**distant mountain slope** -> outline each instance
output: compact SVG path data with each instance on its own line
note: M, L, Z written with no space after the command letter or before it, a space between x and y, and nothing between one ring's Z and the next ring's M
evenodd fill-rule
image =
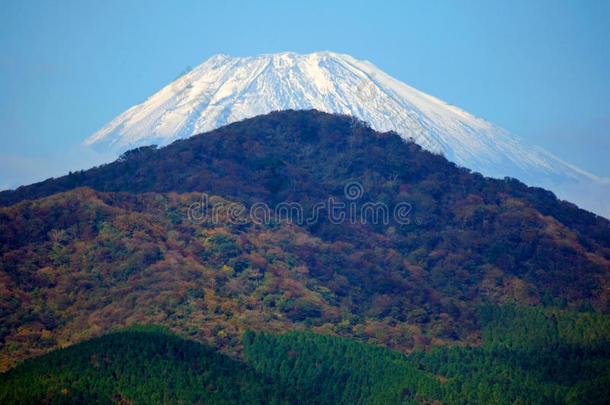
M380 134L345 117L310 111L275 113L241 122L158 149L146 148L130 152L114 163L1 195L4 202L62 192L0 209L0 359L4 368L16 360L89 337L113 327L142 322L164 323L230 352L240 352L240 335L246 328L275 332L303 328L350 337L402 351L442 344L477 344L480 334L473 308L481 301L504 302L512 300L531 305L551 305L574 309L591 308L609 310L610 222L557 199L550 192L526 186L514 180L492 180L469 172L392 134ZM277 208L301 207L304 219L319 214L312 222L278 215ZM330 217L328 205L320 212L315 207L329 200L344 206L344 218ZM351 216L372 205L389 210L387 221L370 209L357 218ZM264 203L274 214L265 219L251 214Z
M412 139L427 150L445 155L449 160L485 175L500 178L508 176L517 178L529 185L544 187L588 209L610 217L610 207L605 203L610 197L610 181L602 180L559 159L543 149L524 144L518 137L486 121L419 91L391 77L370 63L347 55L330 52L318 52L305 55L286 52L252 57L232 57L225 55L216 55L168 85L142 103L127 110L86 140L86 144L104 152L111 150L122 152L128 149L152 144L165 145L174 140L211 130L233 122L278 110L314 108L321 111L351 115L368 123L377 131L395 131L406 139Z

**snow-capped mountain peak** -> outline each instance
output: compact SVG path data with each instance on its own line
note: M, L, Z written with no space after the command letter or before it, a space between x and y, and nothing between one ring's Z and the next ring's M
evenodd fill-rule
M417 90L388 75L367 61L358 60L348 55L322 51L303 55L291 52L245 57L233 57L223 54L214 55L202 64L187 72L142 103L127 110L90 137L84 143L97 149L121 151L148 144L165 145L176 139L208 131L229 123L277 110L292 109L315 109L326 112L348 114L367 122L375 129L381 131L393 130L405 138L411 138L428 150L443 154L451 161L486 175L496 177L512 176L529 184L549 188L560 196L608 216L610 208L595 206L595 201L583 198L582 184L586 184L587 190L601 190L597 185L601 183L597 178L562 161L542 149L527 146L516 136L484 120ZM603 191L608 192L607 183Z

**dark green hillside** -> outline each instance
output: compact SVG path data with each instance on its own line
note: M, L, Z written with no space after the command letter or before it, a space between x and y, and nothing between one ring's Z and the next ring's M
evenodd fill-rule
M297 402L294 389L288 389L262 376L246 365L215 352L203 345L184 339L158 328L145 327L114 333L47 354L25 362L6 373L0 375L0 403L5 404L177 404L275 404L316 403L315 397L307 398L300 395Z
M415 351L408 355L344 338L295 331L277 335L247 331L243 339L244 351L243 361L234 360L198 343L178 337L166 329L156 326L140 326L93 339L28 360L0 375L0 404L72 404L76 403L125 404L313 404L321 405L452 404L605 404L610 400L607 388L610 383L610 316L599 313L536 308L512 304L480 306L478 312L483 331L482 347L437 347L429 351Z
M301 332L292 332L280 336L248 333L244 338L245 359L262 373L275 380L298 385L303 393L320 393L327 404L389 404L428 403L434 400L449 404L601 404L610 402L610 395L607 388L610 383L610 319L607 315L525 307L508 304L502 307L488 305L479 309L483 328L483 344L481 348L463 347L438 347L429 352L416 351L407 356L381 348L358 343L344 339Z

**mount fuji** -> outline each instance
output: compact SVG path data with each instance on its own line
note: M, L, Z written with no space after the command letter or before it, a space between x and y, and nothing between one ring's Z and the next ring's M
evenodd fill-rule
M367 61L358 60L348 55L325 51L302 55L290 52L249 57L232 57L222 54L214 56L165 87L142 103L128 109L83 142L99 151L120 153L131 148L153 144L163 146L175 140L208 131L230 123L276 110L295 109L316 109L325 112L347 114L366 122L377 131L394 131L406 139L411 139L430 151L442 154L449 160L490 177L515 177L529 185L548 188L560 197L599 214L610 217L610 180L597 177L561 160L543 149L528 145L517 136L484 120L417 90L388 75Z

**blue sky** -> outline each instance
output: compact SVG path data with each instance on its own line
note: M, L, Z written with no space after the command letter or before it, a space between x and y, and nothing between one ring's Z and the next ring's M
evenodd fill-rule
M95 157L80 154L77 145L121 112L142 101L179 76L189 67L194 67L216 53L243 56L284 51L307 52L327 49L367 60L405 83L475 114L522 136L528 143L541 145L561 158L599 176L610 178L610 1L389 1L379 4L369 1L263 1L165 2L143 1L0 1L0 157L0 188L62 174L70 160L73 169L88 167Z

